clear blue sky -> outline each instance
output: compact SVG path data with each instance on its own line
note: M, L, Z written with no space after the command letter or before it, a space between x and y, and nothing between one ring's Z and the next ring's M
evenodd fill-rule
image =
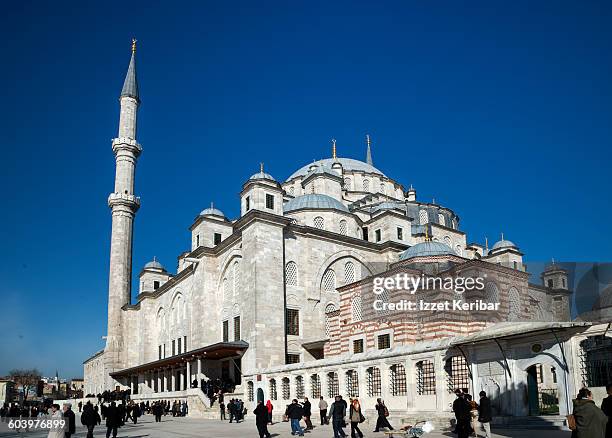
M212 201L230 217L238 215L240 185L264 161L268 171L281 180L307 162L330 155L329 139L337 138L339 155L364 159L364 133L372 134L374 164L396 180L416 186L420 200L435 200L457 211L470 241L495 240L501 230L522 248L528 262L548 259L596 261L612 260L610 177L612 153L612 2L557 1L407 2L167 2L163 5L137 2L6 2L0 20L3 96L0 101L2 210L0 217L0 259L1 297L0 375L17 366L36 366L46 373L67 377L82 376L82 361L104 345L110 218L106 200L113 187L114 163L110 140L117 134L118 97L129 59L130 37L139 38L137 60L142 102L138 138L145 150L138 163L136 192L143 201L135 224L134 273L155 255L168 269L175 269L177 254L189 248L189 226L197 213Z

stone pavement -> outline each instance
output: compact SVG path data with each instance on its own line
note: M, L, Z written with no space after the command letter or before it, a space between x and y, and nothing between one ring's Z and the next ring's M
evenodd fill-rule
M129 424L119 429L118 438L154 438L177 437L191 437L214 438L218 437L241 438L259 438L252 416L240 424L231 424L217 420L183 418L163 417L162 423L155 423L152 415L144 415L137 425ZM519 430L499 429L493 431L493 438L570 438L571 432L551 430ZM274 438L291 438L289 423L277 423L268 428ZM333 438L332 426L318 426L312 431L305 434L306 438ZM24 433L14 433L0 432L0 437L46 438L47 433L43 431ZM423 437L430 438L457 437L453 433L435 431ZM77 432L72 438L85 438L86 431L77 417ZM374 433L364 425L363 430L365 437L380 438L387 437L382 433ZM105 437L106 428L102 426L98 426L94 432L95 437ZM344 430L350 437L350 426ZM402 435L394 435L399 438Z

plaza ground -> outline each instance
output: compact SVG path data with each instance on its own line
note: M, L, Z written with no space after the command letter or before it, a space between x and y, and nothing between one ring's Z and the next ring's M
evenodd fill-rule
M129 424L119 429L118 438L200 437L209 438L225 437L236 438L258 438L253 416L238 424L230 424L226 421L199 419L164 417L161 423L155 423L152 415L144 415L137 425ZM568 438L572 436L570 432L555 430L531 430L525 429L519 430L499 429L493 431L493 438L529 438L533 437L544 438ZM291 437L289 422L270 425L269 430L273 437L280 438ZM317 426L313 431L306 433L305 437L314 438L333 438L332 426ZM21 437L44 438L48 435L43 431L24 433L8 432L4 429L0 433L0 437ZM457 436L449 432L434 431L424 437L431 438L455 437ZM387 436L382 433L375 433L364 425L362 429L365 437L382 438ZM86 431L77 417L77 433L72 437L81 438L86 437ZM94 432L94 437L105 437L106 428L98 425ZM344 430L350 437L350 426Z

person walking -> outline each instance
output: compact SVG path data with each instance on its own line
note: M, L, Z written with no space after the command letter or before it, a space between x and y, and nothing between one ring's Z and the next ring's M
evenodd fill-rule
M293 399L291 404L287 408L285 414L290 421L291 429L292 430L291 434L294 435L304 436L304 432L300 425L300 420L304 415L304 411L302 406L298 403L297 399Z
M229 423L232 423L235 417L236 406L234 400L235 399L230 399L230 401L227 406L227 408L229 416Z
M472 397L468 392L465 395L466 400L469 405L470 409L470 423L471 433L473 437L477 437L477 432L476 434L477 426L477 419L479 414L478 411L478 403L472 399Z
M349 416L351 427L351 438L363 438L363 434L359 428L359 424L365 421L365 418L362 413L360 404L358 399L356 398L352 400L350 407Z
M259 434L259 438L270 438L271 436L267 428L269 416L268 410L261 400L259 400L255 409L253 412L255 416L256 426Z
M573 414L577 428L572 432L572 438L605 438L606 429L608 418L604 412L599 408L594 403L591 391L586 388L581 388L577 396L577 399L573 400Z
M131 413L133 424L137 424L137 420L138 418L141 414L140 408L138 404L135 404L132 406Z
M47 438L64 438L64 428L60 426L58 427L54 427L50 428ZM62 419L62 413L58 404L53 404L51 407L51 420L57 421Z
M121 417L121 413L119 409L113 400L110 405L106 410L106 428L107 426L106 438L110 438L112 431L112 437L116 438L117 434L117 430L121 425L122 418Z
M459 438L468 438L472 431L470 424L471 422L471 407L464 393L460 391L456 392L457 398L453 403L453 409L456 419L456 425L455 432Z
M612 384L606 385L607 397L602 400L601 409L608 418L608 422L606 427L606 431L605 438L612 438L612 423L610 419L612 416Z
M377 403L375 407L377 414L377 419L376 426L374 432L379 432L381 428L386 428L390 430L394 430L387 419L389 412L382 399L377 397Z
M332 426L334 434L334 438L346 437L346 435L342 428L346 426L345 420L346 412L346 402L343 401L340 396L336 396L334 401L330 407L329 411L328 418L332 420Z
M94 410L93 405L89 402L87 402L82 409L81 422L87 429L87 438L93 438L93 433L95 426L101 424L101 419L98 413Z
M480 402L478 408L478 421L485 433L485 438L491 438L490 423L492 420L492 411L490 399L486 395L486 391L481 391L479 394L480 398Z
M220 415L220 419L222 420L226 420L226 413L225 404L221 401L219 404Z
M268 399L266 403L266 407L268 412L268 422L271 426L273 423L273 406L271 402L272 401Z
M160 402L157 402L153 404L152 411L155 417L155 422L161 422L161 417L163 413L163 408Z
M308 398L309 397L305 397L303 405L304 415L304 420L306 424L306 430L312 430L313 426L311 420L311 414L312 416L311 408L311 404Z
M319 407L320 415L321 425L329 424L327 416L328 403L324 400L323 396L321 396L319 402Z
M66 424L65 435L64 433L65 438L70 438L76 431L75 415L71 408L71 403L63 403L63 417L65 418L67 425Z

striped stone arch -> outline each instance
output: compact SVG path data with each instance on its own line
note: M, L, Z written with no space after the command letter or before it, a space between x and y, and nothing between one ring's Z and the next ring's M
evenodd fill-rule
M342 259L352 259L360 263L362 269L366 269L366 273L362 271L362 278L373 274L375 271L372 265L368 262L358 253L352 250L342 250L327 257L319 268L315 277L315 284L320 285L322 284L323 277L326 271L332 267L332 265ZM340 278L344 278L344 274L340 272ZM344 264L342 268L344 271ZM346 260L347 262L352 260ZM319 291L321 291L320 286Z
M219 291L221 290L222 284L223 279L229 276L230 271L232 271L233 265L235 261L241 262L242 258L241 251L238 249L234 249L228 253L220 264L221 268L219 277L218 277L216 290Z

